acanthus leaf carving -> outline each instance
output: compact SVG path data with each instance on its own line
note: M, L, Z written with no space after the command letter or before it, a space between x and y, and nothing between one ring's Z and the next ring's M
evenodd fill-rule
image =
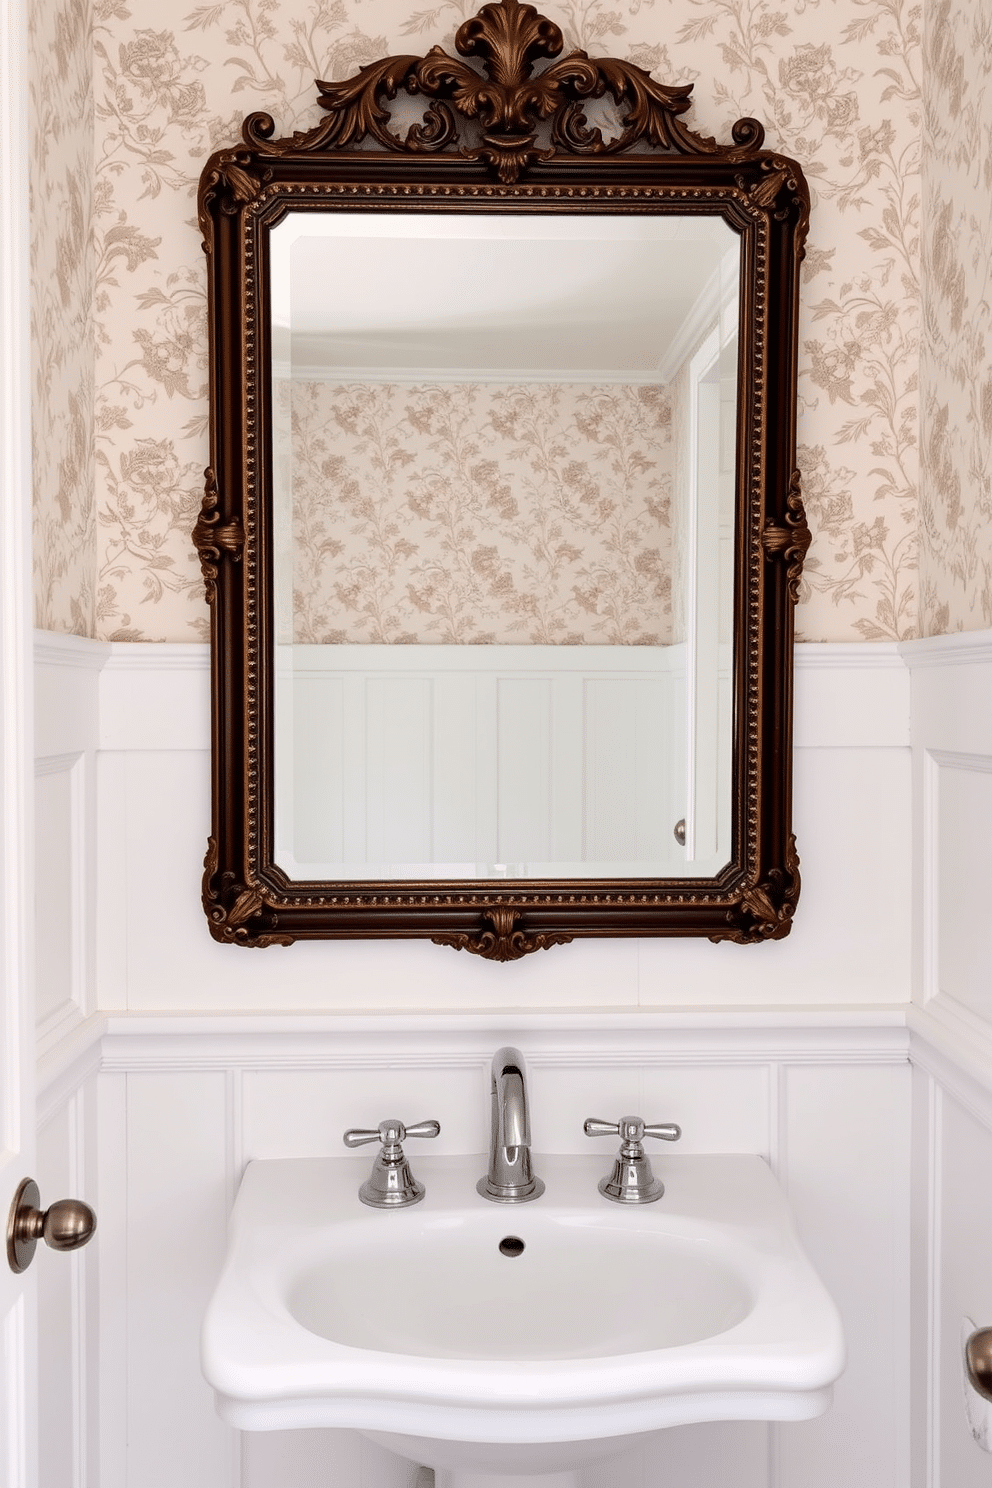
M266 169L254 174L252 157L246 151L226 150L213 155L201 178L198 193L197 209L204 250L211 251L213 227L209 206L216 199L221 211L230 215L257 198L271 173ZM268 121L270 135L274 130L274 123L269 115L251 115L256 124L261 138L265 137L264 120Z
M790 834L784 867L772 869L764 881L746 886L739 903L727 912L727 930L708 936L711 941L729 940L741 945L784 938L789 934L801 887L798 853L794 834Z
M556 945L570 943L573 936L558 932L531 932L516 924L521 917L520 911L512 907L498 906L482 910L483 928L473 931L451 932L432 936L433 943L468 951L494 961L504 962L516 960L530 953Z
M800 583L806 554L812 540L812 534L807 521L801 490L801 471L795 470L791 476L784 515L784 524L768 523L762 533L762 542L767 559L782 557L788 563L787 574L787 586L789 597L793 604L798 603Z
M235 884L230 873L219 874L219 849L216 839L211 836L208 840L202 883L202 900L212 937L220 942L248 947L288 946L294 943L294 937L274 929L278 919L271 911L260 924L253 926L251 922L259 919L266 907L262 891Z
M205 471L205 490L201 505L201 510L191 535L193 543L199 554L207 602L212 604L216 596L216 585L221 557L226 554L235 562L240 562L243 553L245 538L243 526L238 519L228 523L221 523L219 510L219 493L214 472L209 466Z
M752 203L763 211L772 211L776 219L785 220L791 208L797 214L795 244L797 262L802 262L805 255L805 244L809 226L810 206L809 190L805 180L797 175L794 162L770 154L762 156L760 163L761 174L758 179L750 182L742 174L736 183L748 196ZM748 126L761 127L756 120L738 120L734 127L734 139L738 139L738 130L742 131L742 138L747 138Z

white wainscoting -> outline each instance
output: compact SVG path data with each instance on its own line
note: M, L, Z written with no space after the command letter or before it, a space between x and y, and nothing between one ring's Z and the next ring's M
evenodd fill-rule
M99 1357L99 1254L93 1246L71 1255L59 1255L40 1244L33 1265L37 1274L39 1337L39 1488L92 1488L99 1483L98 1403ZM98 1182L96 1151L96 1084L90 1059L90 1074L79 1076L57 1092L51 1085L42 1089L37 1136L36 1177L44 1207L63 1197L83 1196L96 1206Z
M730 704L714 712L713 727L696 741L692 772L687 771L690 723L686 701L686 646L288 646L277 648L275 722L275 859L296 879L601 876L680 876L691 854L675 841L674 826L683 818L699 876L716 873L730 855L729 743L724 722L722 769L717 713L726 720ZM708 841L690 793L690 780L707 800ZM709 799L720 797L723 856L714 856L717 815ZM712 690L729 700L729 676L725 668Z
M342 941L245 952L214 943L206 932L200 900L200 870L209 824L209 695L206 647L115 644L99 677L100 746L96 762L99 799L97 965L100 1007L137 1011L203 1009L238 1011L279 1008L353 1010L483 1009L495 1006L586 1008L690 1005L856 1005L905 1002L910 973L911 836L908 672L893 646L805 646L797 650L795 816L804 886L794 929L786 941L746 947L689 940L592 940L530 956L509 967L412 942Z
M83 762L81 793L62 796L44 848L81 924L69 936L68 993L40 1035L45 1193L71 1182L99 1204L100 1230L71 1283L64 1258L43 1254L51 1329L69 1329L73 1369L61 1375L52 1420L66 1423L89 1475L87 1488L309 1488L323 1476L344 1488L410 1488L391 1459L351 1435L235 1438L215 1420L195 1356L198 1319L222 1250L225 1218L243 1163L251 1156L335 1150L344 1126L378 1120L386 1109L442 1120L442 1150L482 1151L487 1059L500 1041L518 1041L530 1059L538 1147L582 1151L581 1117L630 1105L685 1126L685 1149L761 1151L786 1183L805 1242L838 1300L848 1327L852 1359L830 1415L801 1427L691 1427L586 1486L736 1488L978 1488L992 1465L967 1431L960 1363L960 1316L992 1323L986 1192L992 1167L992 1024L987 953L986 761L992 756L992 653L987 635L893 647L803 647L797 656L796 811L805 886L793 936L773 947L738 948L686 942L588 942L498 968L426 945L333 944L251 954L214 945L201 922L198 876L207 819L207 661L203 647L108 647L44 638L39 657L39 757ZM917 1365L908 1390L909 1316ZM909 675L915 715L910 787Z
M987 632L914 642L901 649L911 674L914 794L915 918L914 984L917 1004L910 1016L914 1070L914 1186L913 1209L914 1277L913 1488L977 1488L992 1481L992 1457L973 1440L966 1413L961 1331L966 1316L980 1326L992 1324L992 981L992 639Z
M77 638L38 634L35 646L35 884L37 1028L41 1051L56 1046L69 1030L92 1012L95 959L96 820L96 754L99 744L99 678L111 647Z
M389 1112L414 1120L434 1115L442 1125L432 1152L477 1153L484 1169L490 1056L503 1041L517 1042L528 1058L535 1148L549 1152L588 1152L582 1119L632 1109L683 1125L682 1151L757 1151L769 1160L789 1193L804 1242L843 1312L850 1360L829 1415L799 1428L744 1424L674 1430L652 1448L635 1450L616 1466L589 1474L589 1488L664 1488L681 1481L712 1488L844 1488L859 1481L877 1488L904 1488L908 1477L909 1073L904 1018L883 1013L853 1029L838 1015L766 1020L744 1014L694 1026L689 1015L645 1014L618 1028L609 1016L507 1015L500 1017L397 1018L109 1019L102 1042L100 1192L111 1197L99 1254L104 1293L114 1298L102 1311L103 1488L306 1488L325 1481L346 1488L407 1488L405 1469L349 1432L237 1437L216 1418L198 1367L198 1326L223 1253L227 1213L245 1163L253 1157L338 1153L346 1126L375 1124ZM126 1302L113 1295L126 1275ZM600 1143L606 1171L610 1144Z

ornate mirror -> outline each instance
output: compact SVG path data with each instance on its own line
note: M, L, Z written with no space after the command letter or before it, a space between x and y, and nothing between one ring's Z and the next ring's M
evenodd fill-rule
M564 51L559 27L517 0L497 0L458 29L455 52L385 58L344 83L317 83L326 118L312 131L277 140L270 116L250 115L239 146L213 154L201 177L199 209L208 261L211 339L211 466L195 538L212 610L213 818L202 893L212 935L253 946L329 937L422 937L504 961L583 935L700 935L749 943L788 934L800 886L790 821L793 613L808 536L795 465L798 273L808 221L808 190L798 165L764 149L761 124L741 119L725 146L686 127L690 87L664 87L633 64Z

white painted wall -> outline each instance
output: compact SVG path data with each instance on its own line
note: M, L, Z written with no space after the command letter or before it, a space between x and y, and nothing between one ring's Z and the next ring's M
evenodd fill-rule
M419 942L336 942L244 951L214 943L204 931L199 875L209 823L207 648L139 644L111 646L99 682L99 735L96 742L99 797L98 1005L104 1009L147 1011L402 1010L703 1006L857 1006L905 1002L910 974L911 831L908 675L893 646L821 646L800 648L797 676L796 825L805 886L794 930L786 941L747 947L690 940L585 941L500 965Z
M49 637L38 640L38 778L67 781L49 798L40 887L70 922L50 952L54 971L40 1029L45 1108L42 1148L54 1185L73 1184L99 1203L100 1231L73 1284L48 1267L50 1336L68 1329L78 1367L60 1375L50 1412L88 1435L89 1488L302 1488L325 1479L346 1488L408 1488L404 1468L356 1436L309 1433L238 1439L216 1419L196 1362L199 1319L222 1254L227 1210L248 1157L338 1151L341 1131L393 1112L442 1120L441 1151L483 1152L491 1050L508 1040L521 1044L530 1059L536 1147L551 1151L583 1151L582 1117L630 1108L683 1124L685 1151L742 1150L765 1154L788 1189L804 1239L844 1313L852 1358L830 1415L803 1426L690 1427L589 1477L588 1488L653 1488L688 1480L697 1488L846 1488L856 1483L905 1488L909 1471L908 1395L910 1087L905 1010L910 974L911 827L908 671L891 647L803 647L798 664L796 817L806 882L791 939L761 948L660 941L583 941L503 967L426 944L330 943L250 952L216 945L207 935L198 894L207 819L207 654L202 647L104 646ZM61 1488L68 1462L53 1454L41 1488ZM89 1394L79 1405L74 1380L85 1378ZM84 1368L99 1337L99 1367Z
M99 1238L77 1258L39 1257L43 1364L49 1372L41 1488L302 1488L324 1478L348 1488L408 1488L393 1459L348 1433L236 1438L216 1420L196 1362L198 1322L223 1249L225 1218L244 1162L252 1156L335 1151L346 1125L374 1123L388 1110L442 1120L442 1151L483 1151L488 1057L501 1041L518 1041L530 1058L537 1147L582 1151L581 1118L629 1107L683 1124L685 1150L760 1151L786 1184L806 1245L842 1308L852 1357L831 1414L808 1425L698 1427L670 1433L661 1446L590 1474L587 1488L658 1488L673 1482L752 1488L969 1488L990 1481L992 1462L969 1434L960 1357L961 1319L992 1323L992 1272L988 1252L992 1158L992 1000L988 972L988 843L992 834L992 642L975 635L890 648L800 647L797 668L797 822L805 885L793 937L777 946L743 947L660 941L579 943L500 967L429 945L340 942L255 952L215 945L202 922L198 882L207 820L207 660L201 647L108 647L70 639L40 638L36 677L39 810L39 928L50 973L39 1011L40 1088L39 1175L46 1193L79 1192L99 1203Z
M965 1382L962 1361L962 1321L968 1317L981 1327L992 1323L992 976L989 905L992 894L992 639L987 632L920 641L903 648L912 678L915 884L914 1010L911 1019L914 1070L913 1321L914 1353L914 1488L977 1488L992 1481L992 1457L978 1446L969 1427L966 1403L981 1411L981 1403Z

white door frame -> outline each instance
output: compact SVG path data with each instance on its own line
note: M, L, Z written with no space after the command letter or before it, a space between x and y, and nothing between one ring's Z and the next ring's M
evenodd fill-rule
M0 1213L5 1231L12 1196L20 1180L32 1173L35 1155L35 1050L33 974L33 757L31 627L31 406L28 145L27 21L24 0L0 0L0 403ZM37 1329L34 1274L13 1275L4 1256L0 1262L0 1479L6 1488L33 1488L37 1481Z

